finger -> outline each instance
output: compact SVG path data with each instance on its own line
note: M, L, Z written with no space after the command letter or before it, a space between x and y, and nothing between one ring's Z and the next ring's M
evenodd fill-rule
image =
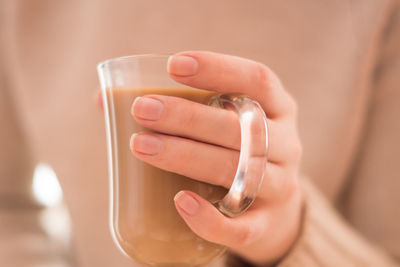
M137 122L145 127L153 130L171 135L180 136L233 149L240 149L240 128L238 118L234 112L205 105L176 97L160 95L149 95L136 98L132 106L132 114Z
M234 218L228 218L221 214L211 203L192 192L188 191L180 191L174 198L176 208L178 212L185 221L192 231L201 237L209 241L227 246L232 248L236 248L246 246L258 240L264 233L268 224L267 221L267 214L250 210L238 217Z
M171 135L179 136L236 150L240 150L240 144L241 136L239 122L236 114L230 111L209 106L193 102L180 98L161 95L147 95L147 96L136 98L132 106L132 112L135 119L138 123L147 128L160 132ZM268 125L270 146L268 157L270 161L276 163L285 162L291 159L293 155L292 147L294 146L292 139L295 134L295 128L290 126L290 121L279 120L273 121L268 119ZM255 136L256 141L260 139ZM262 134L263 130L258 132ZM257 130L253 132L256 134Z
M152 133L137 133L131 139L131 149L133 154L141 160L156 167L204 182L225 187L230 188L236 173L239 157L239 152L237 151L174 136ZM287 180L292 176L287 173L286 169L272 163L267 163L264 177L264 181L261 185L258 197L264 199L280 199L284 195L279 195L291 180ZM252 172L259 173L259 167L264 168L264 166L253 166L253 169L249 169L249 175L252 176Z
M295 104L291 97L284 89L279 79L274 72L262 64L254 61L238 57L202 51L190 51L176 54L169 58L167 69L171 77L178 82L197 88L217 91L223 93L241 93L249 96L260 103L269 118L273 118L295 113Z
M132 153L138 158L149 164L165 170L189 177L193 179L212 184L223 186L229 189L235 174L239 157L239 152L237 151L205 143L197 142L192 140L179 137L153 133L146 133L142 132L132 136L130 144Z

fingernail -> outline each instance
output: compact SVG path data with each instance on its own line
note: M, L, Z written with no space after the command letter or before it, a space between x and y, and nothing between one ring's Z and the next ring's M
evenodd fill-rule
M174 200L179 208L183 210L187 214L192 216L196 214L199 209L200 206L197 200L190 195L190 194L183 191L180 191L175 195Z
M171 74L179 76L191 76L196 74L197 73L199 64L198 64L197 60L192 57L186 56L170 56L168 59L167 67L167 71Z
M131 137L130 142L130 146L133 151L139 152L148 155L155 155L159 153L162 149L162 144L163 146L162 140L158 137L152 134L148 134L142 133L140 134L133 134Z
M159 100L148 97L136 97L132 105L131 112L132 115L139 118L147 120L154 120L152 121L158 120L161 118L164 108L164 104L160 101Z

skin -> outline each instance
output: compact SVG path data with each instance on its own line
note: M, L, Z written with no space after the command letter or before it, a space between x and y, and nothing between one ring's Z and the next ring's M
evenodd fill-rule
M298 170L302 151L296 127L297 104L284 88L276 74L261 63L237 57L201 51L191 51L176 54L170 57L167 68L171 77L178 82L197 88L216 91L222 93L241 93L249 96L260 103L267 116L270 136L270 147L265 178L258 195L251 207L243 214L234 218L225 217L211 204L193 192L181 191L176 195L174 200L178 212L192 230L204 239L227 246L234 252L252 263L260 265L274 263L283 257L293 245L299 232L301 223L302 195L298 180ZM223 186L229 188L235 173L239 154L240 142L240 132L238 123L229 112L174 97L158 95L148 95L135 100L132 106L132 116L140 125L158 132L152 133L141 132L133 134L131 140L131 150L136 157L148 163L163 169L184 175L194 179ZM222 136L221 128L228 129L231 134Z

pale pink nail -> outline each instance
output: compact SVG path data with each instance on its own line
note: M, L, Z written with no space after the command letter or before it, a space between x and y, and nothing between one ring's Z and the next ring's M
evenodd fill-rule
M155 121L160 119L162 115L164 108L164 104L160 101L156 99L148 97L137 97L133 102L131 111L132 115L138 118L147 120L151 120Z
M198 212L200 205L197 200L188 193L183 191L179 191L174 198L174 200L179 208L183 210L186 213L191 216L195 215Z
M134 134L131 136L130 143L131 149L137 152L138 152L149 155L156 155L161 152L163 144L161 138L158 137L152 134L148 134L142 133L140 134Z
M167 71L171 74L178 76L191 76L196 74L197 73L199 64L195 58L187 56L181 56L177 55L179 56L170 56L168 60L167 67Z

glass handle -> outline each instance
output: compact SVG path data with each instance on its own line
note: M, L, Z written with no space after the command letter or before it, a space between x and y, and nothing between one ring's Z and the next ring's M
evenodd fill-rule
M268 141L268 131L266 115L260 105L255 101L248 97L243 95L227 94L219 95L212 98L209 105L234 111L238 116L240 124L241 134L241 144L239 162L233 182L227 194L219 201L215 205L223 214L229 217L234 217L239 215L245 211L252 203L255 199L263 180L264 175L267 163Z

